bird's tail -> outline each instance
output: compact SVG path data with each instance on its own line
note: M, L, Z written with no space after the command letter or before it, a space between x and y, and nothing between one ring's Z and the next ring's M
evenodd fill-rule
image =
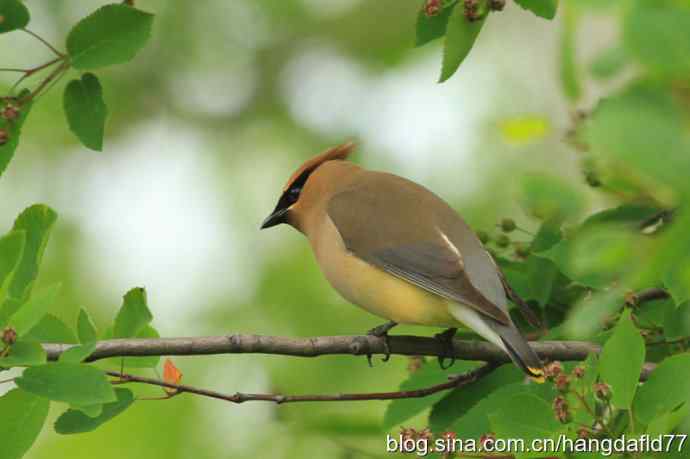
M513 323L506 325L491 320L490 326L499 336L504 345L506 352L514 363L529 376L539 383L544 382L545 379L543 365L539 358L523 336Z

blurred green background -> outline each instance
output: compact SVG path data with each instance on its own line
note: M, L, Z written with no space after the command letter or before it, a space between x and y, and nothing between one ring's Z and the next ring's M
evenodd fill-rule
M34 105L15 158L0 181L0 226L9 229L17 213L34 202L46 203L60 214L46 253L38 284L64 283L54 314L72 325L81 306L88 309L102 329L111 321L125 291L134 286L146 286L155 326L163 336L251 333L298 336L362 333L382 321L346 303L325 283L302 236L288 227L259 232L260 222L273 207L286 178L304 160L330 146L355 138L360 146L353 160L367 167L386 170L420 182L450 201L474 228L494 233L501 217L512 217L527 231L537 226L520 205L520 181L528 174L545 173L572 185L587 211L608 204L591 192L581 174L577 151L566 141L577 108L588 108L617 82L583 79L577 104L563 94L560 63L565 25L563 7L554 22L542 20L509 2L504 12L492 15L460 71L444 85L436 84L440 63L440 44L413 49L418 0L211 0L203 2L140 0L136 7L156 14L152 40L133 62L99 72L110 112L103 154L84 149L68 130L62 112L62 82ZM26 458L156 457L175 458L347 458L384 456L384 437L380 425L386 402L276 405L262 403L231 404L184 395L165 402L143 401L94 433L61 437L47 428ZM186 383L222 391L317 393L393 390L406 377L408 360L398 356L369 368L364 358L332 357L308 359L248 355L175 358ZM83 0L56 2L26 0L32 14L31 29L60 45L71 25L98 6ZM618 11L596 8L582 12L574 40L577 61L585 64L616 41ZM0 42L3 64L27 68L50 59L50 54L27 34L8 34ZM403 326L395 331L430 335L439 330ZM16 75L0 72L0 84L8 88Z

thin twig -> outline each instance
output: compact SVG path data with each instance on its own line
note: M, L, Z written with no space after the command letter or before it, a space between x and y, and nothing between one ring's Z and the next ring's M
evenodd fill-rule
M11 379L1 380L0 379L0 384L3 384L10 383L14 382L16 378L9 378Z
M487 363L473 370L451 378L446 382L415 390L388 392L356 393L335 394L329 395L320 394L300 395L291 395L260 393L245 393L225 394L218 392L184 385L169 383L157 379L110 371L106 371L108 375L118 378L115 382L116 384L133 383L141 383L174 389L179 393L190 393L234 403L242 403L248 401L267 401L279 404L301 402L352 401L379 400L387 400L425 397L435 393L463 386L477 380L493 371L498 366L492 363Z
M0 68L0 72L11 72L26 73L27 71L27 69L12 68Z
M59 51L54 47L46 40L41 37L37 34L29 30L29 29L24 28L20 30L22 30L26 33L37 39L47 47L60 58L64 57L64 53L63 53Z
M57 77L62 75L69 67L69 62L63 61L49 76L40 83L38 87L31 92L31 93L21 100L19 102L20 105L24 104L35 98L39 96L42 90L47 86Z
M626 298L626 302L633 306L638 306L644 303L653 301L658 300L670 298L670 294L667 290L659 288L650 288L631 294Z
M48 68L56 63L64 59L62 58L56 58L52 60L33 68L21 70L24 74L14 83L10 89L10 93L13 93L16 88L27 78L44 69Z

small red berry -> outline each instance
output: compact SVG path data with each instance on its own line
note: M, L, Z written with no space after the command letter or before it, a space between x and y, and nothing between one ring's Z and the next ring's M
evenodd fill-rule
M440 12L441 8L441 0L427 0L424 5L423 9L427 17L431 17L436 15Z
M17 338L17 334L15 329L11 328L7 328L3 330L2 337L2 342L5 344L9 346L13 345L16 342Z
M7 104L2 110L0 114L1 114L2 118L11 121L15 120L19 115L19 110L16 106L9 104Z
M605 383L596 383L593 387L594 392L595 396L601 400L606 401L610 400L611 394L610 386Z

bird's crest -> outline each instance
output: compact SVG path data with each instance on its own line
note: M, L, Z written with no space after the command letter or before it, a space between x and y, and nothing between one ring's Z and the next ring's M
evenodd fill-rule
M331 160L345 160L350 154L356 146L354 142L347 142L347 143L331 148L308 160L304 163L291 175L284 188L283 192L290 188L292 184L306 172L308 174L315 170L319 166L325 162Z

